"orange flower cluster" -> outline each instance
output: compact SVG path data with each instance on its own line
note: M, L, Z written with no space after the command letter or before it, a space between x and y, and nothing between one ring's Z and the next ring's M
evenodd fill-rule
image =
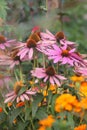
M82 96L83 96L87 97L87 81L83 81L82 83L81 81L80 89L79 89L81 97Z
M81 106L79 102L76 98L76 96L72 96L71 94L63 94L57 98L55 104L55 110L56 112L60 112L64 110L71 111L73 110L75 112L80 112L81 110Z
M87 129L87 125L85 124L83 124L79 126L74 128L74 130L86 130Z
M52 115L49 115L48 117L39 121L40 127L38 130L46 130L46 128L50 128L55 121L55 120Z
M83 76L79 76L75 75L70 78L73 82L79 82L84 81L84 77Z

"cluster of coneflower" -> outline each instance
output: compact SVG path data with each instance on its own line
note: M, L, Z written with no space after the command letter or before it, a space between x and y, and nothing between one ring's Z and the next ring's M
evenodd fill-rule
M80 54L77 50L77 43L69 41L67 39L63 32L57 32L56 34L52 34L50 31L46 30L46 32L41 32L39 28L37 27L35 27L32 31L30 36L28 38L24 43L20 41L14 40L9 40L5 37L2 35L0 35L0 49L3 53L0 56L0 65L3 66L8 66L10 70L15 70L16 67L20 66L25 62L29 62L29 63L33 62L32 70L29 70L30 75L29 76L31 77L30 81L29 80L30 85L28 87L27 84L23 78L23 75L21 71L21 76L22 78L20 80L16 81L16 82L13 87L13 90L7 94L6 95L5 103L13 102L17 101L17 103L28 101L30 101L32 100L32 96L35 95L37 96L37 93L40 93L44 87L44 85L46 88L46 92L49 88L50 84L55 85L56 85L56 89L62 86L66 83L68 82L68 72L75 73L76 75L83 76L87 76L87 59L86 55L82 54ZM32 82L34 82L34 86L36 83L38 86L39 87L32 86L31 83L30 84L32 78ZM44 84L42 88L41 83L46 83ZM59 105L59 109L61 109L60 107Z

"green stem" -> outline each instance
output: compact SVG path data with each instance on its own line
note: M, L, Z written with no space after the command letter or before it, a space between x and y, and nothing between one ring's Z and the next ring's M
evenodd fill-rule
M32 119L31 118L30 122L31 120L32 130L36 130L35 129Z
M45 69L46 64L45 66L45 55L43 53L43 66Z
M6 109L4 107L3 109L6 114L7 116L8 114L8 113Z

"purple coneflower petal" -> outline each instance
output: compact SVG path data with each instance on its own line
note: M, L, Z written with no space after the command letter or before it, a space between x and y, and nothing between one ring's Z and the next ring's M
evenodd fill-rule
M51 78L49 79L51 84L55 84L54 83L53 77L49 77Z
M15 94L13 90L12 92L11 92L7 94L6 93L6 97L9 97Z
M33 54L33 48L30 48L28 56L30 60L31 58L32 60Z
M20 95L20 100L24 102L24 100L25 100L23 95Z
M57 85L60 86L61 85L57 78L55 77L53 77L54 80Z
M23 94L24 98L27 100L29 100L29 97L25 94Z
M15 100L16 96L17 95L13 95L13 96L7 98L4 102L5 103L9 102L13 100Z

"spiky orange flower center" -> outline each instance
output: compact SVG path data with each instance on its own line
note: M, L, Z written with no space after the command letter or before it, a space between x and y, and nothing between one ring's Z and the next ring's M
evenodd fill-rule
M34 48L38 45L36 45L36 41L32 39L29 39L27 42L27 47L30 48Z
M59 41L63 39L64 39L64 33L62 32L57 32L55 36L58 42Z
M54 76L55 75L55 71L53 67L48 67L46 70L46 74L50 76Z
M21 87L25 86L24 85L22 81L19 81L15 83L14 86L14 90L17 95L19 91L20 91Z
M69 51L67 50L63 50L62 52L62 56L66 56L65 57L69 56Z
M0 44L6 42L6 40L4 36L2 35L0 35Z

